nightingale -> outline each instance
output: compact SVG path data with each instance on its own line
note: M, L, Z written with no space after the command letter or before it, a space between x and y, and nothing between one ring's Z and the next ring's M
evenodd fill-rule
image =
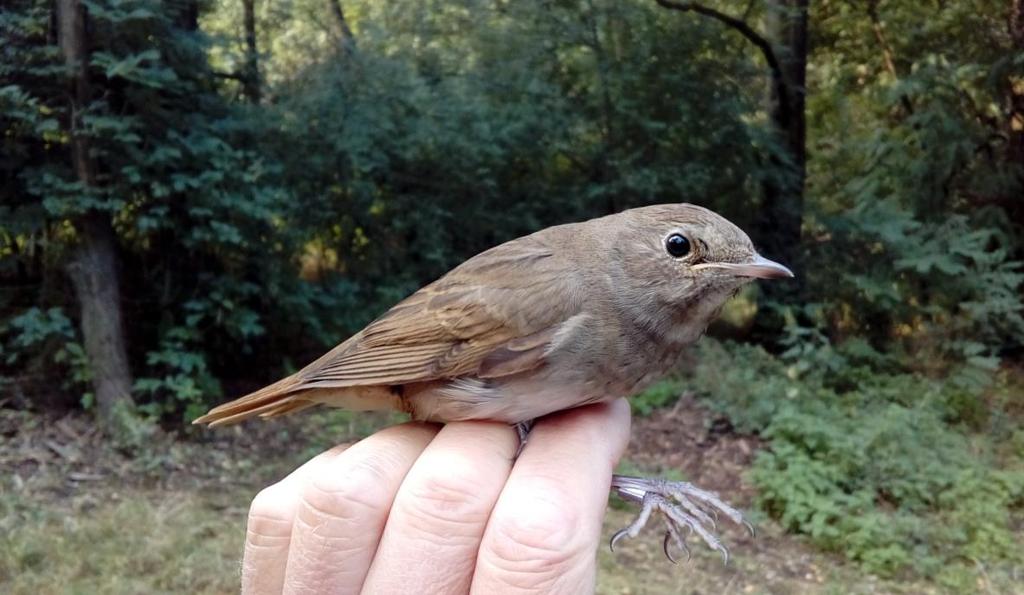
M684 348L698 340L729 298L750 280L792 277L791 270L758 254L748 236L731 222L708 209L689 204L665 204L637 208L587 221L550 227L479 253L391 308L368 326L298 372L253 393L213 409L193 422L217 427L253 417L269 418L323 404L353 410L398 410L425 421L494 420L516 425L523 443L533 419L558 411L635 394L678 367ZM728 559L728 552L714 534L712 517L721 512L735 522L746 524L740 513L713 494L688 483L614 475L612 490L642 507L635 521L612 537L611 548L623 537L635 537L656 510L666 521L664 552L674 563L669 544L688 552L680 529L688 528Z

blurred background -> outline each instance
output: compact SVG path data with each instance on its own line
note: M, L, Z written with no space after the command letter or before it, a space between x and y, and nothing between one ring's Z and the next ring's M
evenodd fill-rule
M341 0L5 0L0 14L0 590L9 593L235 592L247 504L257 490L325 447L364 435L399 417L323 412L210 432L187 425L202 411L296 370L420 286L487 247L546 226L661 202L693 202L715 209L749 231L763 254L798 271L797 281L750 288L738 297L678 375L635 398L634 439L622 468L693 480L751 512L759 537L728 531L734 557L728 566L694 543L694 561L675 567L662 560L657 531L600 556L602 593L1024 592L1024 32L1023 0L657 0L426 0L410 3ZM613 503L608 528L623 525L629 513Z

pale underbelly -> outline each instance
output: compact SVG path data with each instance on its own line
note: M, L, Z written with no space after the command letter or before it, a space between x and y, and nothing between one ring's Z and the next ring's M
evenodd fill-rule
M526 374L496 379L462 378L450 381L407 387L402 399L414 419L439 422L477 420L499 421L512 424L535 419L554 412L599 402L630 396L658 378L661 374L648 373L641 377L627 380L602 378L600 373L585 377L579 373L560 375L556 373L534 371Z

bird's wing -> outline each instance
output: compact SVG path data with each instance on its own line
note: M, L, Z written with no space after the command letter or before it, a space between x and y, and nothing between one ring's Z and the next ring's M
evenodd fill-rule
M370 385L393 385L463 376L496 377L521 372L540 365L548 347L561 325L578 313L582 305L582 293L578 277L569 263L535 238L528 237L498 246L473 258L401 302L356 335L295 375L300 382L293 390Z
M293 375L243 397L217 407L193 422L220 425L235 423L253 416L269 417L313 406L302 394L317 389L397 385L471 375L481 378L495 378L533 369L543 363L551 345L560 342L559 329L575 330L584 315L580 313L583 294L577 271L559 255L532 236L498 246L475 257L393 307L365 329ZM381 398L394 397L385 390Z

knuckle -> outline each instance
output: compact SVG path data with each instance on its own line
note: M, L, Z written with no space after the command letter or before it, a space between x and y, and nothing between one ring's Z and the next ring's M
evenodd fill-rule
M390 506L391 496L388 474L385 468L386 463L372 453L342 467L336 466L328 466L315 477L311 479L303 490L302 499L304 506L315 517L321 520L334 520L351 521L363 517L368 518L375 513L386 512Z
M492 562L505 583L527 588L549 585L592 556L580 529L580 517L569 495L563 489L549 487L505 510L494 521L493 533L486 543Z
M490 501L485 497L486 489L469 470L461 469L453 472L443 473L432 473L410 485L405 507L416 529L429 531L443 525L446 529L460 525L472 527L481 526L485 523L490 512Z
M284 486L275 484L260 491L254 498L250 506L247 523L248 541L254 545L272 545L281 539L290 537L293 520L295 496Z
M291 516L291 497L286 487L280 484L275 484L264 488L254 497L250 505L249 512L250 516L257 516L263 518L270 518L283 519Z
M496 544L508 544L509 553L517 553L530 555L543 554L549 557L570 553L577 547L574 531L570 527L575 524L562 506L549 500L538 498L510 513L502 515L497 521L495 528L497 537ZM507 559L515 556L506 555Z

